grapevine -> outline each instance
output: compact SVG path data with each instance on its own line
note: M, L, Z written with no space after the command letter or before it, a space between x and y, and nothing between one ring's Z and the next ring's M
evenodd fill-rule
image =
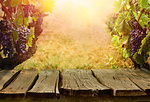
M0 68L5 68L7 67L12 68L26 60L32 56L36 51L36 42L38 38L38 37L42 32L43 30L41 25L42 25L43 20L44 16L47 16L47 14L45 13L52 12L54 2L51 0L0 0L0 7L2 12L0 15ZM43 6L48 3L49 3L49 6L47 7Z
M148 60L150 57L150 34L150 0L118 0L113 4L115 5L114 12L107 22L106 21L108 31L111 35L113 40L112 40L115 46L122 54L122 56L126 59L130 59L134 62L135 66L135 67L139 67L143 66L149 68L148 61ZM117 42L116 42L116 38L120 40Z

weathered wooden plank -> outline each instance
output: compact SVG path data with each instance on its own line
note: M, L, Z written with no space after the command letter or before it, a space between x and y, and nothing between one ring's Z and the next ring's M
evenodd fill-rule
M50 95L55 94L55 95L59 94L58 86L59 78L59 71L57 70L46 69L42 71L41 71L39 75L39 77L34 86L29 92L28 90L29 94L48 94Z
M67 69L63 71L61 77L62 79L61 83L60 92L63 94L70 95L74 95L74 96L78 95L83 96L96 96L100 94L105 94L105 93L109 95L112 94L112 90L109 88L99 83L97 80L92 74L91 70L87 70L73 69Z
M150 95L150 74L141 70L137 69L136 70L132 69L128 70L127 71L127 75L132 82L134 83L148 94Z
M60 73L59 71L58 76L56 80L55 91L56 95L59 95L60 94L59 89L59 85L60 77Z
M144 91L143 91L134 84L126 75L126 74L119 70L109 69L102 69L98 70L94 69L92 70L98 80L103 84L113 89L114 92L114 96L137 96L146 95Z
M30 89L34 82L37 76L37 70L33 69L28 70L30 69L26 70L22 70L18 76L14 81L10 83L10 85L6 87L6 88L1 91L0 90L0 94L16 94L14 95L18 94L17 95L21 94L25 95L28 90Z
M7 86L11 81L15 79L16 76L18 75L19 71L11 70L1 70L0 73L0 90L1 90Z

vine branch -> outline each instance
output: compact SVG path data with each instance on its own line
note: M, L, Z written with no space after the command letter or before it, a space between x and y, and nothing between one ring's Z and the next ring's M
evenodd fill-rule
M141 17L145 10L143 9L142 9L141 13L137 21L136 26L136 30L137 28L138 24Z
M2 6L2 8L7 16L11 18L12 21L14 26L17 28L17 27L10 13L5 6L4 6L2 2L0 2Z
M23 26L24 24L24 13L22 5L21 6L21 10L23 17Z

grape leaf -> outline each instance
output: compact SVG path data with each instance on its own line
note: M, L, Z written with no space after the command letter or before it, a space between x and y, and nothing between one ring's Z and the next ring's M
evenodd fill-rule
M140 54L139 54L136 52L133 56L133 59L137 62L135 63L140 64L144 63L144 57Z
M32 47L32 40L35 36L34 35L34 28L32 26L30 29L30 34L28 36L28 40L27 45L28 47Z
M148 7L148 2L150 1L146 0L140 0L140 4L142 8L142 9Z
M15 22L15 24L18 26L22 24L23 22L23 16L24 15L20 14L16 17Z
M112 41L114 45L115 46L121 45L120 44L119 36L115 35L113 35Z
M137 64L141 64L145 62L146 62L146 58L150 51L150 32L142 41L142 43L141 47L138 52L135 53L133 57Z
M30 20L37 21L37 17L33 16Z
M124 20L120 23L120 24L118 28L118 31L122 33L124 35L128 35L129 34L131 29L128 23Z
M138 52L138 54L145 54L150 52L150 33L142 40L141 44L142 43L141 47Z
M29 25L29 18L25 17L24 20L24 24L27 28Z
M121 9L122 0L119 0L114 2L114 8L115 6L114 11L117 12Z
M133 14L136 20L138 20L138 14L134 11L133 10Z
M131 5L130 7L130 2L132 2L132 0L124 0L126 1L126 5L127 9L130 9Z
M140 17L139 23L142 27L143 29L145 25L148 26L148 16L144 14L142 14L141 19Z
M120 13L118 17L115 21L114 26L117 30L119 26L119 25L124 19L123 13Z
M122 36L122 42L127 42L129 39L129 35L126 35Z
M123 58L127 59L128 58L131 56L130 50L129 52L125 47L122 52L122 54Z

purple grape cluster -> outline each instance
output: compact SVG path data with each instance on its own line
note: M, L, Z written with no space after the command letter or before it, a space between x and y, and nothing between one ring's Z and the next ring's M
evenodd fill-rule
M23 26L21 26L17 28L18 38L17 44L18 48L17 46L17 51L20 53L25 53L27 51L26 44L26 43L28 39L27 39L29 32L30 34L30 29L29 29L22 25Z
M15 29L14 28L12 24L7 20L4 19L0 21L0 48L3 52L3 53L6 57L8 54L8 57L12 57L13 55L13 51L14 53L15 49L13 46L13 41L11 36Z
M142 34L142 33L139 29L135 30L136 29L130 31L132 32L130 32L131 38L131 46L132 52L132 56L137 52L141 45L141 41L146 37L146 34Z

